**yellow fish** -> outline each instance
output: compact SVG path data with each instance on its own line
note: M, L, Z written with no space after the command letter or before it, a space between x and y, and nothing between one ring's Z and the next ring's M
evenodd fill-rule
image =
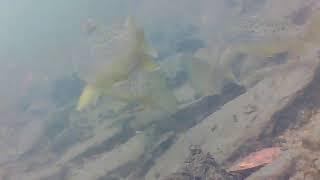
M150 49L145 39L144 33L142 29L138 29L132 18L129 18L126 26L128 31L128 35L122 39L120 41L125 45L118 47L121 48L114 51L119 51L113 57L112 56L113 60L100 70L96 76L95 80L93 83L93 85L99 88L109 88L116 82L128 79L128 76L134 72L143 70L152 71L158 68L152 57L149 53Z
M124 28L127 31L120 31L123 32L123 37L118 38L116 42L111 41L108 43L117 43L116 49L111 57L105 57L109 63L106 65L102 65L98 70L93 81L88 81L87 85L84 89L82 94L79 99L77 109L80 111L90 104L92 104L99 95L104 94L110 94L112 88L116 83L121 82L126 80L136 72L143 71L151 72L158 69L158 65L154 61L153 57L149 52L151 48L148 45L145 38L144 31L136 26L136 25L132 18L129 18ZM112 58L111 61L107 58Z

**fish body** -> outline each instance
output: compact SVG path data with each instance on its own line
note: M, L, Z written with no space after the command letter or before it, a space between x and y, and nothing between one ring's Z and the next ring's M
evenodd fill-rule
M146 42L143 30L137 27L132 18L129 18L124 28L128 31L124 32L124 37L117 40L114 40L107 44L110 46L114 43L116 48L111 48L111 52L110 56L105 57L107 62L97 69L98 71L93 82L94 85L100 88L109 88L116 82L128 79L128 76L134 72L144 70L149 71L153 71L158 67L154 61L151 53L155 54ZM119 41L121 42L114 42ZM108 59L111 58L111 60Z
M162 110L166 112L171 112L175 111L178 106L177 100L173 93L168 87L165 76L161 71L157 70L152 72L138 72L130 77L130 79L115 84L112 89L108 91L104 91L105 95L107 95L121 100L127 102L136 102L140 104L143 108L150 107L156 109Z
M144 31L136 26L132 18L129 18L124 26L126 31L120 31L124 33L122 37L108 43L107 46L112 46L112 43L115 43L115 50L109 56L105 57L108 62L97 69L97 73L93 73L94 75L93 80L87 82L87 85L84 89L82 94L79 99L77 110L81 111L83 109L94 102L97 97L101 95L105 95L117 98L128 102L137 101L143 104L154 105L163 100L156 101L154 96L161 96L163 99L170 100L163 95L167 88L161 74L155 72L160 68L154 61L153 56L149 53L152 51L145 38ZM151 76L147 78L141 76ZM167 92L167 96L171 93ZM107 58L113 58L110 60Z

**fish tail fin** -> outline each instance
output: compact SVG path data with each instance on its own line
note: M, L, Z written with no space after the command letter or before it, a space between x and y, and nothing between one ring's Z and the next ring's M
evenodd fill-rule
M149 71L154 71L158 69L159 67L153 60L151 57L146 57L145 59L144 57L143 65L143 69Z
M94 86L88 85L83 89L81 96L79 98L76 110L79 111L81 111L89 105L93 103L97 98L98 97L98 93L97 89Z

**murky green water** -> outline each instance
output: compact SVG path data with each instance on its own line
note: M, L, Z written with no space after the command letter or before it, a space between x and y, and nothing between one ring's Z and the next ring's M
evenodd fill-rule
M218 111L226 104L253 88L263 80L279 71L283 65L296 62L319 44L320 15L317 9L317 2L297 0L293 1L239 0L160 0L138 0L133 2L125 0L27 1L3 0L0 4L0 64L1 97L0 142L0 179L130 179L148 179L162 157L169 158L166 154L184 135L210 115ZM190 144L205 144L186 136L185 141ZM160 169L155 179L163 173ZM211 127L212 132L218 127Z

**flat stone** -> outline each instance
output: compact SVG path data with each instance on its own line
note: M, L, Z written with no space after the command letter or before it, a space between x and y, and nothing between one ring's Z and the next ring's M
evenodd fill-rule
M218 163L224 162L227 158L231 156L233 152L251 138L256 137L264 130L271 121L274 114L286 106L297 96L298 92L307 86L312 80L317 66L317 62L316 58L310 58L310 60L282 65L278 72L263 80L254 87L248 90L248 92L226 104L218 111L214 113L197 125L185 133L181 135L174 145L163 155L159 157L155 164L148 173L145 178L149 180L155 179L156 175L160 175L160 179L165 176L176 171L188 155L188 147L195 144L200 145L205 152L209 152L213 154ZM245 107L249 105L256 107L256 111L251 113L246 113ZM217 127L213 133L210 128ZM237 122L234 121L234 114L237 118Z

